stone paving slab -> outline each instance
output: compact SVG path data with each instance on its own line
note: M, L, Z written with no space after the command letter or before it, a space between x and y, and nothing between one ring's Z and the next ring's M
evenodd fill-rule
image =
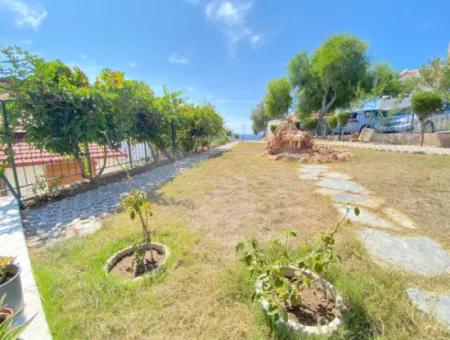
M323 174L323 177L335 179L350 180L351 178L350 176L342 173L336 172L327 172Z
M357 148L370 149L380 151L405 153L422 154L450 155L450 148L445 148L426 146L404 145L375 144L375 143L348 142L340 141L329 141L325 140L315 139L315 143L319 145L324 145L334 147Z
M387 207L383 210L386 215L390 217L393 221L400 225L404 228L411 229L415 229L416 227L414 222L406 215L396 209Z
M397 268L405 270L416 274L429 276L450 273L450 255L436 241L424 236L418 236L410 237L396 236L383 232L370 229L364 229L360 231L361 237L370 255L374 258L390 264Z
M359 216L355 214L354 209L350 209L347 211L346 205L335 204L338 211L342 218L347 217L345 218L349 220L359 226L369 226L386 229L398 229L388 221L371 212L365 208L360 208Z
M373 195L357 183L350 180L350 176L337 172L331 172L321 168L302 167L299 169L300 178L305 180L314 181L318 187L315 192L331 198L341 216L346 218L352 222L364 227L372 227L388 229L397 229L401 227L407 229L416 229L415 223L406 215L394 208L384 206L383 213L389 220L379 216L378 211L370 210L382 208L384 200ZM360 231L363 242L369 253L376 261L394 266L394 268L406 270L421 275L436 275L444 273L450 273L450 256L438 243L427 237L408 236L402 237L367 228ZM408 295L418 308L444 322L450 328L450 295L439 295L416 289L409 289ZM360 212L357 217L354 210L349 207L360 207ZM386 150L395 151L394 147L388 146Z
M147 191L153 190L174 177L181 172L204 160L218 155L238 143L230 143L226 145L211 151L193 155L183 159L153 169L133 177L131 181L123 180L105 185L89 191L85 192L50 203L42 207L28 209L24 211L24 225L27 238L31 245L40 245L46 242L64 237L87 233L91 230L87 227L98 228L98 224L92 223L92 219L102 217L117 210L119 203L120 195L129 191L134 187Z
M325 188L343 191L346 191L354 193L362 193L367 191L364 187L357 183L349 180L338 179L334 178L323 178L316 184L319 186Z
M22 224L18 205L15 199L9 196L0 198L0 255L16 257L16 262L21 266L21 279L25 305L23 313L18 316L16 321L20 323L30 319L31 317L35 316L33 320L28 326L22 334L20 338L26 340L47 340L52 338L50 334L49 330L34 277L24 236Z
M408 296L419 309L428 314L433 315L437 319L443 322L446 327L450 330L450 294L441 294L428 292L417 288L409 288L407 291Z
M343 204L349 204L353 206L363 206L368 208L375 209L381 206L384 202L382 199L365 194L354 194L346 192L342 192L336 194L331 197L335 202Z

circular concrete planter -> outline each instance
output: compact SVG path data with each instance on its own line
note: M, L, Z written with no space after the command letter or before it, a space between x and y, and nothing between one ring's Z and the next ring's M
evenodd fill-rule
M13 275L9 280L0 285L0 298L5 295L4 305L12 309L16 315L22 312L24 305L24 301L20 276L21 270L18 265L12 264L8 270L11 275Z
M327 324L314 326L307 325L291 320L287 320L279 319L276 326L289 328L303 335L329 335L336 331L343 322L342 319L342 312L345 308L342 297L335 289L331 283L320 277L316 274L308 270L304 270L294 267L289 267L287 271L299 271L307 275L311 276L313 280L321 281L334 301L336 310L339 312L332 321ZM265 300L261 300L261 305L265 312L267 312L269 308L269 303ZM256 284L256 290L258 293L261 289L262 283L259 279Z
M158 267L150 272L144 274L134 278L126 281L137 281L145 277L157 272L161 270L166 262L166 261L170 254L169 248L161 243L153 242L145 246L142 246L141 249L148 250L152 249L164 255L162 262L160 263ZM124 257L133 255L134 250L134 246L128 246L112 255L107 261L105 267L105 272L110 273L113 267Z

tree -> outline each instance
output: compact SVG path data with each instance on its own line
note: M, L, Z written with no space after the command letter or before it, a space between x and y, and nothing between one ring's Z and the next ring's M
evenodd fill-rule
M93 174L89 172L85 165L88 143L96 142L103 146L107 144L104 132L108 130L111 121L109 104L99 91L90 87L88 80L84 73L77 67L71 68L58 60L47 62L40 59L35 59L33 72L20 82L20 86L16 93L18 102L20 106L27 139L39 148L65 155L72 155L79 164L82 176L86 178L93 178Z
M315 50L311 57L305 52L300 53L292 59L288 66L288 74L292 87L297 91L298 113L300 117L308 116L315 111L319 112L318 122L316 132L320 130L325 115L336 108L348 106L355 97L358 88L366 78L368 65L367 44L359 39L349 35L343 34L330 37L325 43Z
M432 113L442 108L443 104L442 98L439 94L432 92L420 92L413 95L412 100L412 108L413 112L417 115L419 120L421 123L421 145L423 145L424 138L425 122L426 118Z
M371 93L376 96L381 96L388 95L394 97L396 97L402 93L402 84L400 78L400 74L392 69L387 63L378 63L374 68L374 69L370 72L373 78L373 81Z
M256 134L265 130L267 127L268 118L265 111L263 103L259 103L252 111L250 117L252 121L252 128L254 133Z
M158 110L162 114L160 122L161 126L160 135L158 139L159 147L164 150L170 146L172 150L172 158L177 158L177 129L182 127L182 107L186 104L181 96L181 92L171 92L164 86L163 92L163 96L159 97L157 101ZM167 126L170 132L169 139L167 139Z
M151 143L154 127L151 123L152 115L155 110L156 96L149 86L143 82L130 79L126 79L123 72L106 69L101 71L100 75L96 78L95 86L111 103L111 116L110 127L106 133L109 141L113 140L119 143L123 141L132 142L147 142L153 157L156 157Z
M448 98L450 91L450 56L445 60L441 59L440 57L436 57L428 62L427 64L422 66L419 71L422 85L431 88L433 91L438 92L443 96Z
M337 122L338 126L339 125L341 132L341 137L343 136L344 132L343 128L346 126L350 118L351 114L350 112L340 112L336 114Z
M441 82L443 78L444 68L444 63L440 57L436 57L428 62L427 64L422 66L419 70L421 78L424 84L425 85L431 87L435 91L440 89Z
M282 78L275 79L269 82L264 99L264 107L265 113L268 118L279 118L286 114L292 102L292 98L290 94L291 88L290 84L286 78L282 77Z

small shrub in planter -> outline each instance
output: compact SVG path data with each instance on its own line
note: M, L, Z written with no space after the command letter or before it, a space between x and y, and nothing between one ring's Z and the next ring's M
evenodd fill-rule
M276 239L268 242L267 247L262 247L256 239L251 239L247 244L239 243L236 248L237 252L241 255L242 260L249 269L251 276L257 280L255 292L253 298L259 301L269 317L275 324L286 326L294 330L309 334L331 334L342 322L341 315L345 307L342 298L332 285L322 277L327 271L330 264L338 258L334 250L335 236L339 229L341 221L331 231L321 234L311 249L306 254L298 256L288 247L290 238L297 236L295 232L288 232L284 241ZM354 213L359 214L357 207Z
M15 313L11 308L5 306L4 301L6 296L0 296L0 340L13 340L18 339L20 335L32 320L33 318L24 323L17 325L13 324Z
M19 313L22 311L24 303L20 275L20 267L14 263L14 258L10 257L0 257L0 297L5 296L5 300L4 301L7 306L13 310L15 314Z
M150 202L147 199L145 192L133 188L129 193L122 196L120 204L123 209L127 210L132 221L137 219L141 225L142 233L142 239L134 244L114 254L107 262L107 270L115 272L120 276L127 278L135 278L147 273L154 271L162 266L168 254L167 248L161 244L152 242L152 233L149 229L149 219L153 214Z
M316 118L308 117L310 118L305 118L302 125L304 129L311 132L316 130L318 122L318 119Z

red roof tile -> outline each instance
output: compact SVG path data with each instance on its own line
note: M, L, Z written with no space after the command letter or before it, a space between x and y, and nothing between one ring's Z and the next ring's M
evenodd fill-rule
M51 153L45 150L41 150L28 143L17 143L13 145L15 165L20 167L34 165L39 165L62 161L65 158L56 153ZM90 155L91 159L103 159L103 148L94 143L89 145ZM116 157L117 158L126 156L126 154L121 151L108 149L107 154L108 158ZM7 157L4 151L0 151L0 163L6 163ZM6 148L3 147L0 149L4 150Z

